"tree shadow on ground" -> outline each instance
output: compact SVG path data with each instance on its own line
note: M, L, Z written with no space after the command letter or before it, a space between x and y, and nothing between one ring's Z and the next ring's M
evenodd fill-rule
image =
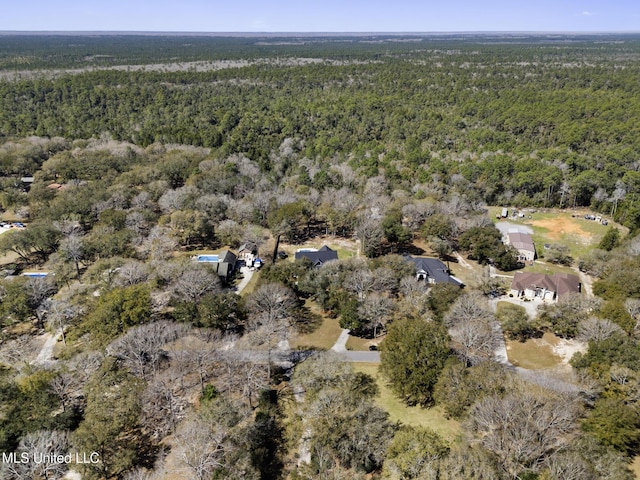
M323 323L322 315L312 312L307 306L303 305L296 310L294 318L293 326L297 334L310 334L317 330Z

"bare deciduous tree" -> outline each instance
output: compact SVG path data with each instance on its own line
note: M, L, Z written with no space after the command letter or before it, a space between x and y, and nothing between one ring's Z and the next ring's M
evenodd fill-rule
M30 305L36 313L39 328L44 328L44 319L49 307L49 297L55 293L56 289L55 285L52 280L46 277L30 277L25 284L28 295Z
M616 334L624 335L625 333L620 326L610 320L593 317L582 320L578 325L578 333L577 338L582 341L587 342L592 341L599 341L604 340Z
M210 427L194 419L185 422L174 436L177 471L183 479L206 480L211 478L215 470L224 466L224 458L226 431L216 426Z
M179 278L173 283L173 290L176 296L182 300L192 303L196 302L206 294L218 292L221 288L218 276L201 265L188 266Z
M44 461L47 457L43 456L58 456L67 454L69 446L67 432L57 431L42 430L26 434L21 440L16 453L19 460L24 452L28 457L29 461L25 462L13 462L5 464L10 478L14 479L61 478L68 469L67 463L62 462L56 462Z
M346 289L356 294L357 297L360 302L363 302L369 292L373 291L376 281L371 271L367 268L365 264L362 264L361 268L356 269L346 277L344 284Z
M541 391L514 392L503 398L497 396L487 397L481 400L471 408L468 423L469 430L476 435L478 442L498 457L500 465L508 475L514 478L525 469L540 470L546 458L570 445L577 430L576 421L580 413L579 402L574 396L545 394Z
M142 395L142 402L141 423L149 433L153 440L158 441L175 431L177 425L186 415L188 404L186 396L178 394L179 380L175 377L181 373L176 370L170 369L154 376L149 382Z
M383 231L381 225L381 219L367 215L363 215L359 220L356 230L356 235L360 242L360 248L361 252L368 256L374 253L381 245L383 238Z
M132 260L123 264L119 269L114 283L119 286L129 286L145 282L149 277L148 269L145 263L134 260Z
M84 257L84 246L82 237L78 235L71 235L62 239L60 243L59 250L66 259L72 261L75 267L77 276L80 277L80 262Z
M125 220L125 225L127 229L131 230L134 234L133 243L137 245L141 243L143 239L149 232L149 224L146 217L142 212L138 211L133 211L128 213Z
M168 321L161 321L142 325L130 329L123 335L110 344L106 350L107 354L118 358L133 374L142 378L147 378L157 373L163 361L168 360L168 354L164 347L169 343L187 334L188 326L173 323Z
M59 372L51 381L49 385L51 392L59 398L63 411L64 412L78 400L81 394L80 384L76 375L70 372Z
M170 229L166 227L156 226L151 229L148 237L143 244L143 251L147 253L152 259L165 260L170 257L178 246L177 240L170 235Z
M378 329L383 328L391 319L394 309L394 305L392 300L388 296L376 293L372 293L367 296L358 309L358 313L364 321L366 325L366 328L373 330L374 339L376 338L378 333Z
M262 321L267 320L289 318L293 309L296 305L296 298L294 292L289 288L279 283L269 283L261 286L252 293L248 299L248 305L251 312L254 317L259 317L259 320L253 322L253 326L259 325Z
M445 322L449 329L449 333L453 342L453 347L464 362L473 365L492 357L499 340L499 333L494 315L489 309L486 299L480 294L475 292L460 296L454 303L445 317Z
M545 462L549 472L550 480L595 480L598 478L592 470L580 456L570 452L551 455Z

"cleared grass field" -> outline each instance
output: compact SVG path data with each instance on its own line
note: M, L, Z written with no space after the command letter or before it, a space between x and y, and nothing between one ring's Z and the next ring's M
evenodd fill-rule
M357 242L338 237L328 236L320 236L312 239L301 244L289 244L285 242L281 242L279 246L279 251L284 251L288 254L290 262L294 260L296 250L306 248L312 248L319 249L325 245L338 252L338 258L342 260L348 258L356 256L358 248ZM267 254L271 255L274 243L269 250L261 249L263 251Z
M341 333L341 329L337 319L329 318L316 303L310 300L306 300L305 305L312 314L313 320L306 332L293 334L289 341L291 347L295 349L298 348L312 348L324 350L328 350L334 345Z
M546 369L558 367L562 364L562 357L558 355L554 352L554 348L557 338L554 334L547 333L541 338L529 339L525 342L513 341L506 341L507 355L509 360L513 365L533 370Z
M391 420L400 422L406 425L425 427L432 429L446 440L453 443L460 433L460 426L459 422L445 418L443 411L440 407L427 408L415 407L409 407L396 398L386 383L383 377L378 374L378 365L372 364L355 363L353 366L356 371L366 373L375 378L379 389L379 394L376 398L376 403L383 409L388 412Z
M619 229L623 237L628 233L628 229L614 222L606 216L602 216L610 222L607 226L595 221L585 219L583 215L595 213L584 209L561 210L557 209L537 209L534 213L524 210L525 218L510 217L504 220L517 224L525 225L533 230L533 238L539 257L544 255L544 244L555 244L562 245L568 248L571 255L576 260L598 245L608 228L614 226ZM499 221L495 216L501 212L502 207L489 207L489 214L492 221Z

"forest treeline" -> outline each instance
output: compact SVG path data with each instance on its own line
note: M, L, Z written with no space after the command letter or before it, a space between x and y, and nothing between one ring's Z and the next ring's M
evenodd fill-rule
M395 187L406 188L413 183L469 181L486 202L539 206L590 206L612 215L631 228L640 225L638 154L640 150L638 90L640 42L633 36L619 38L596 38L573 42L535 41L524 45L466 39L461 41L416 39L411 42L308 42L301 45L271 43L268 48L254 40L254 57L272 61L207 72L185 71L96 71L57 77L0 80L0 134L4 137L31 135L87 139L102 133L145 147L153 143L175 143L212 148L220 157L240 153L259 163L262 175L269 175L272 154L288 138L301 145L301 154L324 172L335 161L347 161L352 168L371 176L381 173ZM127 38L106 40L92 39L84 44L87 52L100 51L118 43L120 64L127 64L127 53L142 48L138 62L150 61L146 48L168 39ZM202 60L207 48L213 53L207 59L242 58L249 39L217 39L206 48L205 40L197 39L199 55L187 59ZM277 64L280 57L292 59L306 55L324 60L320 64ZM0 159L3 175L32 173L28 166L12 173ZM0 40L10 52L15 40L4 37ZM175 38L169 51L176 50ZM221 42L227 49L215 49Z

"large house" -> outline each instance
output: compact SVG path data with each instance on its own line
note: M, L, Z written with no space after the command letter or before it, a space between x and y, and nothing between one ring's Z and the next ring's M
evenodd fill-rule
M577 293L581 292L581 284L578 276L570 274L558 273L553 275L525 272L515 272L511 286L511 292L514 296L528 299L537 298L544 300L556 301L560 297L569 293Z
M435 258L419 257L413 257L409 255L404 255L405 260L414 264L415 268L416 279L425 281L432 284L439 283L450 283L462 287L464 286L463 282L451 275L449 270L443 262Z
M314 267L314 268L318 268L327 262L333 260L338 260L338 253L325 245L318 250L314 249L304 249L298 250L295 254L295 259L298 260L305 258L309 259Z
M508 244L514 247L518 252L518 261L525 263L529 262L530 263L534 261L536 254L535 247L531 235L527 233L517 232L509 232L507 235L507 240Z

